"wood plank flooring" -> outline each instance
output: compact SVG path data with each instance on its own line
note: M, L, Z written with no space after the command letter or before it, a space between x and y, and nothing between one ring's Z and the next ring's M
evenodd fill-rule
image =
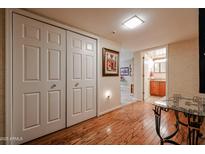
M85 144L94 145L98 144L102 145L107 144L122 145L120 144L139 145L154 145L159 144L159 138L156 133L155 128L155 124L153 110L152 112L153 106L148 103L139 102L131 104L106 114L99 117L94 118L73 126L48 135L37 139L25 144L36 144L45 145L56 144L54 145L63 144ZM167 135L171 133L175 129L174 125L175 121L175 117L173 112L163 112L161 126L161 131L163 135ZM186 141L186 129L182 127L176 137L174 137L174 140L185 145ZM200 140L200 144L204 144L204 140ZM203 127L203 133L205 130Z

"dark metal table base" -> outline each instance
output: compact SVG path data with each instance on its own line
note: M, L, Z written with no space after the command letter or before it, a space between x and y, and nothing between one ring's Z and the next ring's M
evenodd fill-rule
M188 134L187 138L188 144L192 145L194 144L198 144L198 138L203 135L200 132L200 126L201 126L203 121L203 117L198 116L190 114L185 114L185 115L188 119L188 123L186 124L180 121L179 118L178 111L175 111L176 122L175 126L176 128L177 129L168 136L164 137L162 137L160 132L161 122L161 111L169 112L168 111L169 109L157 106L155 106L154 111L153 109L155 116L155 123L157 135L159 136L160 140L160 144L163 145L164 143L168 143L177 145L180 144L176 142L171 139L171 138L175 136L179 130L179 124L180 124L188 128Z

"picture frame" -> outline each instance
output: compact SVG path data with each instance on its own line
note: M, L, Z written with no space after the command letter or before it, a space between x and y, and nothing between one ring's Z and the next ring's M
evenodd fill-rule
M120 76L129 76L130 74L130 68L128 67L121 67L120 70Z
M101 75L106 76L119 76L119 53L120 52L116 51L110 49L104 48L102 50L102 72L103 74Z

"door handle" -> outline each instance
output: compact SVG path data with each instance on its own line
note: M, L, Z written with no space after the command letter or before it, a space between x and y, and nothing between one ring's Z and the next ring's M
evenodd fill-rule
M53 84L51 87L51 89L55 88L56 86L56 84Z
M77 83L73 86L77 87L79 84L80 83Z

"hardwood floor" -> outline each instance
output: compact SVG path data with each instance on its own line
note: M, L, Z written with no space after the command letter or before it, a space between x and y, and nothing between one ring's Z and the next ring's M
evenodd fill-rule
M138 144L142 145L143 144L148 145L159 144L159 138L156 133L155 128L154 114L152 110L153 106L148 103L136 102L104 115L94 118L73 126L48 135L37 139L25 144L44 144L48 145L53 144L89 144L93 145L98 144L130 144L134 144L134 145ZM171 133L174 129L175 117L173 112L163 112L161 126L161 131L163 135L167 135ZM186 129L182 128L175 138L173 139L180 143L185 144L186 140ZM202 144L205 142L201 139L200 143ZM203 132L205 132L204 129L203 127Z

